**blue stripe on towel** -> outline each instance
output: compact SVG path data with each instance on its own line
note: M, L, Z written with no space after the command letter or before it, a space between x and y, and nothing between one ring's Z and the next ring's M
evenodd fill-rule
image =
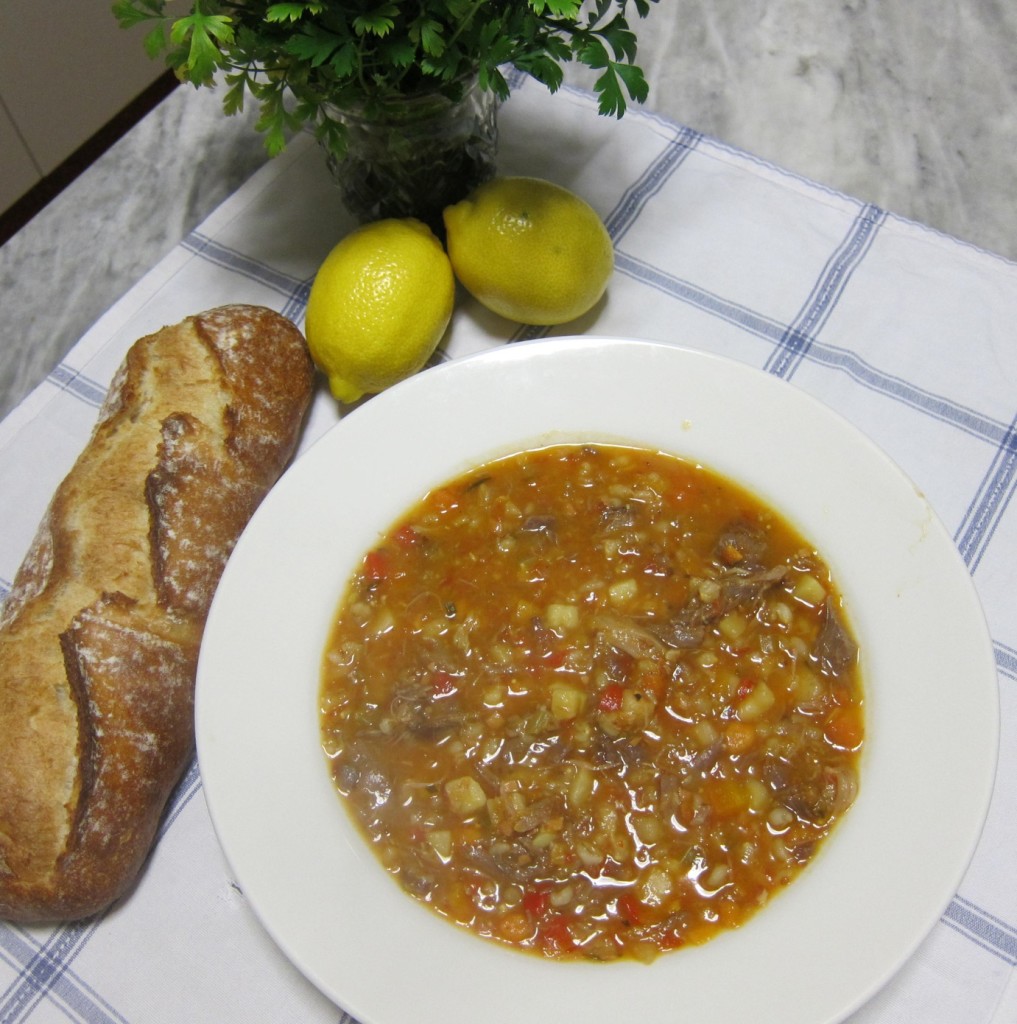
M702 134L681 126L671 141L634 184L625 191L621 199L604 221L609 234L616 245L636 220L649 199L659 191L702 139Z
M943 922L962 934L985 950L1011 966L1017 966L1017 928L957 894L951 902L943 916Z
M1010 425L1000 442L994 457L986 473L978 492L969 506L964 519L954 538L963 557L972 573L976 571L989 545L997 527L1012 498L1017 487L1017 419Z
M690 282L676 277L636 257L624 252L617 252L615 269L661 292L735 325L756 336L773 344L778 343L788 328L781 322L694 285Z
M279 293L287 300L304 287L305 283L281 272L267 264L256 260L203 235L197 231L192 231L181 243L182 247L205 260L240 276L245 277Z
M50 373L47 378L48 381L87 405L97 408L101 407L107 391L107 384L101 384L70 368L61 362Z
M994 647L995 659L998 670L1001 674L1013 680L1017 680L1017 650L999 642L995 642Z
M799 366L838 302L853 273L869 250L879 227L886 219L885 212L870 204L862 208L841 244L828 260L797 318L789 325L776 350L767 360L764 368L779 377L789 379Z
M69 1020L86 1024L126 1024L128 1020L73 972L72 965L98 925L99 918L86 923L58 926L41 945L31 941L26 932L9 925L0 925L0 955L9 962L23 965L14 981L0 997L0 1020L5 1024L18 1024L29 1017L43 998L57 1006Z

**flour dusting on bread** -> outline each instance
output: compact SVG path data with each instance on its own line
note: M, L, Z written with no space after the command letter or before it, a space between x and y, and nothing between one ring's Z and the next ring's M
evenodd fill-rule
M136 341L115 375L90 440L54 496L0 616L0 861L0 918L24 922L78 919L101 911L130 887L147 856L167 799L193 753L193 683L202 630L219 577L240 532L294 451L313 385L313 371L303 337L292 323L265 307L227 306L201 314Z

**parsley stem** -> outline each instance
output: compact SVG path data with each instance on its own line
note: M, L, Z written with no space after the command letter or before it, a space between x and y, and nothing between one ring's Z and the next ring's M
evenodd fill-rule
M447 49L452 47L459 37L466 29L478 11L486 0L476 0L470 11L460 22L458 26L447 42L446 47Z

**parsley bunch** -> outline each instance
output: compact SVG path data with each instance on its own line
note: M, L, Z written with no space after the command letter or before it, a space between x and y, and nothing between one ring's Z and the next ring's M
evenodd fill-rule
M657 0L457 0L245 0L192 0L188 14L166 14L166 0L116 0L112 11L122 27L152 23L143 45L153 59L162 53L179 78L198 86L211 85L220 71L227 87L223 103L226 114L242 111L247 93L259 104L258 130L266 134L266 149L273 155L284 149L286 133L310 123L319 139L339 153L344 145L344 126L328 118L327 106L360 105L369 117L373 106L395 97L437 90L455 100L462 94L463 79L476 73L481 87L504 99L510 91L501 68L510 65L533 76L554 92L562 84L564 64L575 60L600 72L594 84L601 114L622 117L628 101L643 102L648 86L636 60L636 40L626 16L630 3L642 19Z

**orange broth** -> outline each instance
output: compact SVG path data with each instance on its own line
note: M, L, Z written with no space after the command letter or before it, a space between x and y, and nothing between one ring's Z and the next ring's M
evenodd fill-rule
M383 865L407 891L445 917L486 938L553 958L646 959L740 925L801 872L854 799L865 722L857 653L836 587L823 560L784 518L732 482L669 454L600 444L551 446L491 462L429 493L366 554L341 603L325 655L320 707L322 741L336 786Z

